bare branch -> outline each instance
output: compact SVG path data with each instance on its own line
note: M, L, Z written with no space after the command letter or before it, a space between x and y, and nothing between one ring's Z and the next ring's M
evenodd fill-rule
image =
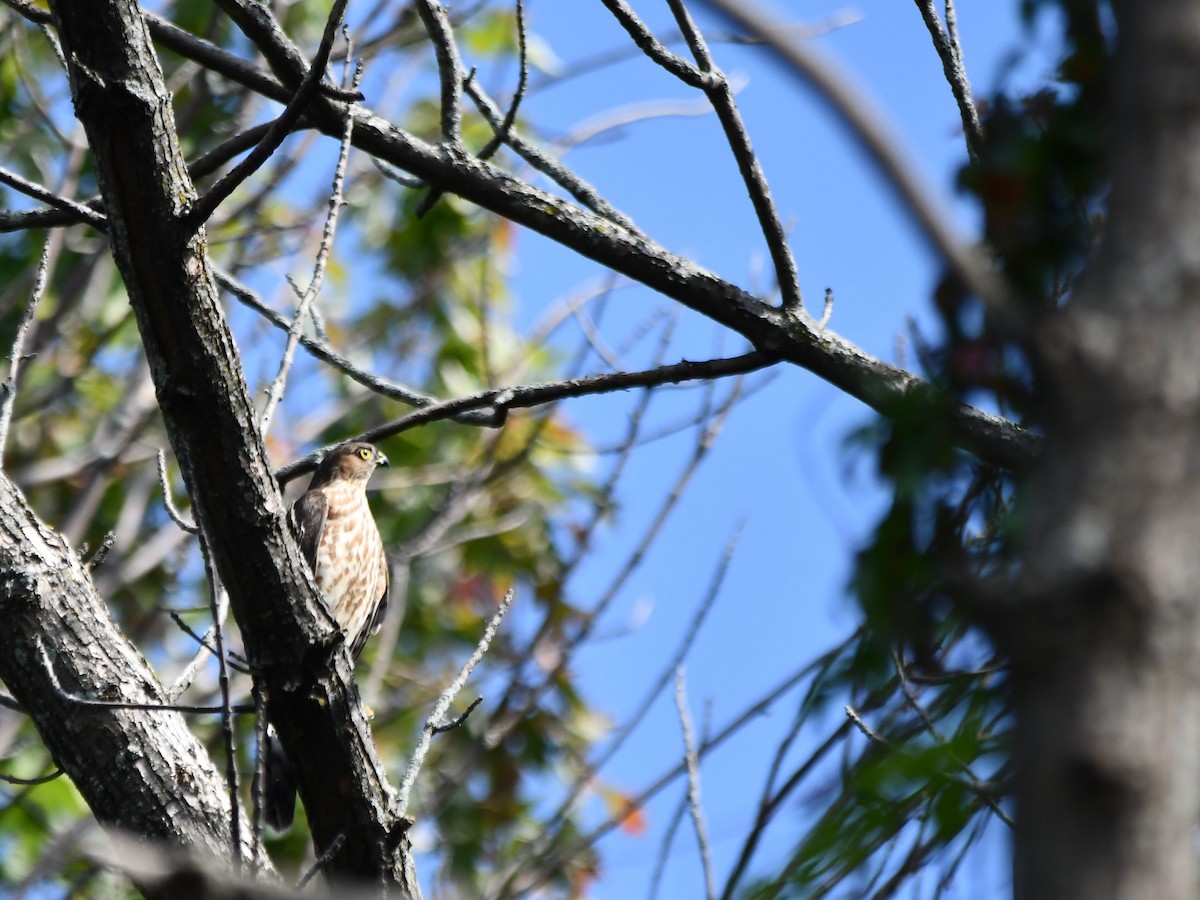
M296 883L296 890L303 890L311 880L325 868L341 849L345 842L345 833L339 833L313 864Z
M212 645L218 628L222 626L228 615L229 605L228 593L223 590L219 592L215 618L204 635L192 635L199 645L196 654L180 673L170 687L166 690L165 695L170 702L175 702L186 692L215 650Z
M460 150L462 143L462 119L461 98L463 78L463 71L451 25L440 0L417 0L417 9L434 47L441 84L441 125L443 146L453 150Z
M502 410L532 407L560 399L677 382L744 374L774 363L773 355L753 352L737 357L696 362L684 361L676 364L638 372L620 372L549 383L490 389L464 397L443 401L370 429L353 439L367 441L377 441L430 422L451 418L462 412L492 406ZM323 448L276 471L276 478L282 484L313 470L327 448Z
M31 295L17 327L14 340L9 353L8 377L0 386L0 466L2 466L4 451L13 411L22 364L26 358L23 354L25 340L35 314L37 306L43 296L47 284L52 241L47 237L40 255Z
M22 778L2 773L0 773L0 782L13 785L24 786L33 786L48 783L57 779L66 773L62 768L57 768L46 775L30 778Z
M663 774L629 802L621 811L551 855L534 874L527 871L510 875L510 883L520 874L530 876L521 885L523 891L531 892L550 878L561 861L574 858L581 850L592 846L601 838L620 825L632 811L640 809L663 789L686 771L686 764L681 761ZM702 742L697 749L698 756L702 758L723 744L733 735L825 664L830 654L825 654L789 677L747 708L712 737Z
M466 661L456 677L439 698L424 725L421 737L401 780L397 802L397 815L402 818L407 812L411 792L430 745L432 737L440 729L445 730L446 724L444 719L451 703L465 684L472 671L486 653L502 619L512 603L514 592L510 589L486 628L484 633L472 656Z
M652 288L746 337L750 342L812 372L885 415L893 402L912 393L930 393L934 389L917 377L872 357L840 336L827 331L817 338L800 328L795 316L768 306L745 291L652 242L640 233L611 227L611 220L596 216L526 184L486 162L470 158L453 158L364 109L357 115L354 146L431 184L435 184L531 229ZM993 464L1010 469L1025 469L1040 451L1041 439L1007 420L965 405L956 405L948 411L956 439L964 449ZM297 81L308 71L301 56L266 7L246 0L217 0L262 51L283 80ZM343 120L335 104L323 100L313 108L314 120L323 133L340 134ZM895 164L893 151L868 117L866 124L874 138L863 143ZM974 260L945 229L935 232L950 241L938 248L960 260ZM789 46L787 29L780 30L773 27L758 38L771 45ZM221 60L221 73L240 83L243 72ZM820 86L845 100L842 86L825 77ZM921 189L914 194L926 214L935 208ZM851 122L860 123L856 106ZM852 115L835 106L844 118Z
M834 306L834 294L832 288L826 288L824 294L824 304L821 318L817 324L817 331L824 331L832 317Z
M664 667L658 679L646 691L633 714L627 718L608 742L603 752L587 764L575 780L575 785L546 824L547 830L556 827L566 816L587 785L625 743L646 715L674 672L678 671L694 642L704 621L718 596L734 552L740 532L740 526L738 532L731 537L711 579L707 590L672 658ZM525 655L531 655L536 644L532 642Z
M194 203L186 215L188 222L195 228L208 221L221 203L268 161L289 134L318 92L348 0L334 0L318 50L305 77L293 96L251 153L240 163Z
M37 638L35 643L51 685L60 699L74 705L99 709L156 711L206 714L223 713L223 706L209 706L154 702L128 701L117 701L84 697L66 691L60 683L52 660L42 640ZM239 713L253 713L253 707L237 706L232 709Z
M481 159L489 159L507 141L528 86L527 34L523 0L516 0L515 6L518 43L518 83L507 112L492 138L480 151L478 155Z
M379 394L422 409L437 403L437 399L407 386L382 378L356 366L347 359L336 352L327 341L300 334L299 343L316 358L331 365L356 382ZM257 294L228 273L215 268L214 275L218 283L244 305L256 312L277 328L288 332L291 326L291 320L268 307ZM459 422L486 426L499 424L499 416L485 408L470 410L454 417Z
M477 157L482 160L490 159L507 140L514 124L519 107L526 91L528 76L528 67L523 0L516 0L516 13L518 37L518 61L519 71L518 84L507 112L492 137L478 153ZM421 218L434 205L444 192L439 188L433 188L417 208L416 215ZM464 88L474 81L475 72L473 68L464 80ZM456 99L461 108L461 96ZM439 54L439 66L441 66L441 58ZM461 111L458 116L461 122Z
M220 596L223 592L218 575L213 564L206 541L201 536L200 545L209 584L209 607L213 622L213 629L218 670L223 747L225 752L226 776L229 798L231 837L234 849L240 846L242 817L238 796L238 777L235 735L228 670L220 618ZM235 873L240 872L241 862L235 854Z
M682 0L667 0L701 71L709 75L704 90L714 107L738 166L753 205L773 262L784 309L792 310L805 318L797 268L781 221L764 174L739 111L727 78L715 65L705 39L693 21Z
M478 697L472 701L462 713L454 719L434 727L432 732L435 736L457 728L464 724L467 719L470 715L483 701L483 697Z
M0 181L33 198L40 200L57 209L72 214L73 218L86 222L102 229L106 226L106 217L89 207L65 197L61 197L48 189L4 168L0 168Z
M685 748L684 758L688 779L687 800L695 828L704 874L706 898L716 900L716 890L707 827L701 807L699 761L690 713L687 702L684 670L681 666L676 669L675 690L675 700L680 720Z
M282 399L285 385L305 321L309 316L320 290L335 235L339 213L343 204L343 187L354 124L353 107L347 107L344 129L333 179L325 222L310 281L299 301L288 332L287 339L277 374L269 389L266 403L260 419L260 433L266 437L276 408ZM360 62L352 79L351 87L357 90L363 71Z
M717 77L714 73L703 71L671 51L655 37L624 0L601 0L630 36L636 45L649 57L677 78L692 87L707 90Z
M157 468L160 485L162 489L164 506L171 520L181 529L189 534L195 535L199 533L199 528L194 522L184 517L174 504L170 482L166 467L165 451L161 448L157 452Z
M543 173L562 188L584 207L634 233L639 232L634 222L607 202L593 186L523 137L513 125L505 131L500 111L477 84L472 80L467 83L464 88L497 134L504 133L504 141L536 170Z
M972 161L977 161L982 148L984 135L967 76L958 37L953 0L946 0L946 25L944 29L933 0L915 0L942 64L944 72L958 107L963 126L968 155Z
M937 202L912 165L899 150L900 142L886 126L883 113L874 108L846 72L838 70L811 45L789 36L783 26L751 0L708 0L710 5L760 38L799 76L823 97L896 190L933 246L974 294L992 310L1006 326L1022 335L1026 330L1026 317L1010 287L977 252L966 246L954 232L949 215Z

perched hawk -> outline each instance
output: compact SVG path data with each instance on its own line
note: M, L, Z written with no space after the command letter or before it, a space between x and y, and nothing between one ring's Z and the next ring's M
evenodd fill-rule
M377 466L388 466L388 458L369 443L353 442L336 447L321 461L306 492L291 506L291 523L300 547L330 610L345 633L353 658L357 659L368 637L378 629L386 606L388 587L388 567L380 535L366 499L366 483Z
M388 466L388 458L369 443L353 442L335 447L320 463L306 492L292 506L289 517L296 539L327 605L344 632L353 659L357 660L368 637L379 629L386 607L388 591L388 567L382 541L366 499L366 483L377 466ZM294 816L295 785L291 767L270 728L266 750L264 815L268 824L280 831L290 825Z

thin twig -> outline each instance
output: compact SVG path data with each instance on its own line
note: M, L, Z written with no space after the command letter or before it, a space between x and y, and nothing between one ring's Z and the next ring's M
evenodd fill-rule
M716 887L707 828L701 805L699 762L691 718L687 702L684 670L681 666L676 669L675 686L675 700L680 720L685 748L684 760L686 765L688 780L687 800L693 821L703 868L705 884L705 894L708 900L716 900Z
M95 552L85 563L86 567L89 571L93 570L103 565L114 546L116 541L115 532L109 531L104 536L100 544L97 548Z
M0 182L5 184L31 197L42 201L59 210L71 213L79 219L102 229L107 227L107 218L92 208L65 197L60 196L42 186L6 169L0 167Z
M403 818L407 811L411 791L437 729L445 727L445 716L452 701L465 684L472 671L486 653L502 619L512 603L514 593L510 589L490 621L473 654L463 665L454 681L443 691L423 727L421 737L403 776L398 793L396 817Z
M165 693L168 701L175 702L189 688L210 657L216 652L213 642L216 631L226 620L229 608L228 592L223 590L219 593L216 617L204 635L197 635L174 610L167 612L178 626L198 643L199 649ZM239 671L249 671L249 669L233 665Z
M515 9L518 43L518 83L511 102L502 122L493 135L478 154L479 159L489 160L507 140L516 119L519 108L527 90L529 69L527 55L527 32L523 0L516 0Z
M301 333L300 344L316 358L331 365L356 382L376 393L415 407L421 408L438 403L437 399L406 386L379 377L355 365L335 351L326 340L312 338ZM269 308L256 293L228 273L215 268L214 275L218 283L244 305L255 311L273 325L286 332L290 329L292 320ZM499 417L485 409L466 412L455 418L465 423L488 426L499 424Z
M348 0L334 0L318 50L307 73L293 96L257 146L237 166L221 179L204 195L197 200L187 214L188 221L196 228L207 222L222 202L266 163L291 132L310 102L317 95Z
M603 752L587 764L584 769L575 779L575 785L546 823L546 829L553 828L564 819L585 788L633 733L690 650L719 593L737 545L741 529L740 523L731 537L711 579L705 595L675 653L654 683L645 692L639 705L608 742ZM532 655L536 644L532 642L525 655Z
M417 0L417 11L433 44L438 66L441 89L441 120L442 142L444 146L460 150L462 142L462 109L461 98L463 79L463 71L451 25L439 0Z
M516 724L528 709L534 708L543 695L555 685L574 651L589 638L598 622L642 563L683 495L686 487L711 448L735 402L738 391L736 386L730 396L701 431L692 453L622 568L612 580L599 598L590 607L575 632L563 642L554 665L548 667L540 682L528 691L521 711L509 712L506 720L492 726L484 737L486 746L495 746Z
M534 168L552 180L583 206L596 214L617 224L635 234L641 233L630 218L608 203L595 187L525 138L515 127L510 126L505 134L505 143ZM464 85L464 89L497 134L501 133L503 118L498 108L473 80Z
M78 696L65 690L58 680L56 672L48 652L39 637L35 642L53 689L60 699L79 706L103 709L121 709L206 714L220 714L225 709L221 706L199 706L150 702L102 700ZM241 714L254 713L254 706L236 705L231 707L232 711Z
M562 861L574 858L582 850L591 846L622 823L631 812L642 808L665 787L686 771L686 765L681 761L663 774L624 806L620 812L611 816L602 823L579 837L568 846L550 857L538 872L532 876L528 883L522 882L522 889L530 893L554 875ZM824 663L829 654L826 654L790 676L745 710L710 739L703 741L696 750L701 759L722 745L749 722L760 715L782 696L798 685ZM523 872L511 874L507 883L500 892L503 896L509 884L520 874L529 874L526 866Z
M702 73L709 75L704 90L715 110L748 192L772 259L784 309L796 312L803 321L807 319L803 306L796 263L787 240L787 236L758 158L754 151L727 77L716 67L706 41L681 0L667 1Z
M439 402L368 430L352 439L374 442L431 422L455 417L464 412L493 406L501 410L533 407L561 399L663 384L740 375L775 363L776 357L769 353L754 351L741 356L697 362L687 361L637 372L618 372L556 382L501 388L491 388L471 395ZM277 470L274 475L281 484L314 470L327 448L322 449Z
M218 681L221 703L222 736L226 760L226 780L229 796L231 839L233 851L235 873L241 873L241 816L240 812L235 732L230 694L230 685L221 624L219 595L223 592L207 543L202 536L200 540L200 547L209 582L209 607L213 622L213 630L218 668Z
M982 256L959 239L951 225L952 219L936 200L920 176L900 149L900 142L885 124L886 117L870 103L846 72L839 70L810 43L795 39L780 22L751 0L707 0L711 6L761 39L807 84L825 100L894 188L933 246L954 272L969 288L1008 327L1020 334L1027 330L1027 317L1009 285L990 266Z
M824 294L824 303L822 315L817 325L817 331L824 331L832 317L834 306L834 294L832 288L826 288Z
M252 781L252 859L258 860L261 842L266 776L265 767L268 726L264 693L260 679L255 677L252 683L252 695L255 713L255 741L254 774Z
M783 756L798 731L800 715L792 730L778 748L760 800L754 823L744 842L738 858L721 894L722 900L732 900L740 879L745 872L759 844L772 817L783 802L813 770L816 766L838 743L842 742L849 730L849 722L842 723L795 769L790 777L777 791L773 791L773 781L782 762Z
M334 839L329 846L299 880L296 885L296 890L302 890L340 851L346 840L345 833L339 833Z
M48 235L43 245L35 275L32 293L17 328L9 356L8 378L0 386L0 466L2 466L5 446L13 412L19 377L23 362L27 358L23 354L24 344L38 305L45 291L48 280L48 274L52 241Z
M459 727L463 724L470 715L483 701L483 697L476 697L459 716L448 722L434 726L432 733L435 736Z
M63 769L57 767L54 771L46 775L33 778L22 778L15 776L0 773L0 782L13 785L22 786L34 786L47 783L55 780L65 774Z
M199 533L199 529L196 524L183 516L174 503L169 479L166 467L165 451L160 448L157 452L157 459L158 475L163 494L163 502L169 517L179 528L188 533L194 535Z
M354 105L347 105L345 123L329 199L327 213L311 279L298 304L289 329L285 347L276 376L269 389L266 403L260 421L260 433L266 437L275 411L283 396L285 384L292 365L302 330L319 293L332 247L339 215L343 202L343 188L354 123ZM363 71L361 61L356 68L351 83L351 88L357 90Z
M958 36L953 0L946 0L946 27L944 28L936 10L933 0L915 0L943 66L943 70L958 107L963 126L968 155L973 162L978 160L982 148L984 135L965 68Z
M651 877L648 895L649 900L656 900L661 882L675 837L687 811L688 805L687 790L670 817L669 824L661 842L653 873Z

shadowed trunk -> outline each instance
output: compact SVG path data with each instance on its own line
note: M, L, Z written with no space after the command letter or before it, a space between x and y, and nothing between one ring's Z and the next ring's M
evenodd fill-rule
M1196 829L1200 795L1200 372L1200 21L1200 4L1181 0L1147 3L1116 3L1119 43L1112 75L1109 148L1112 194L1104 242L1065 313L1045 330L1040 344L1051 388L1046 399L1048 441L1031 496L1035 499L1025 555L1025 603L1014 615L1006 643L1014 653L1018 754L1017 896L1024 898L1191 899L1197 892Z

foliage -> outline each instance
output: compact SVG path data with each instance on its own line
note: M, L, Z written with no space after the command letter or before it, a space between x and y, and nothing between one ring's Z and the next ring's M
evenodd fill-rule
M986 465L957 448L949 413L962 399L1005 412L1032 429L1040 428L1035 398L1044 387L1028 361L1026 337L995 317L949 273L932 296L942 330L932 338L912 332L923 375L943 391L933 398L907 397L852 440L853 451L873 455L880 478L891 486L892 502L859 557L852 588L867 624L849 665L832 672L832 679L859 695L867 730L852 761L837 776L834 798L777 877L758 883L749 896L821 896L840 888L852 896L888 896L911 875L935 863L943 870L936 894L945 890L970 847L991 829L1010 789L1011 714L1003 655L980 626L978 592L1011 579L1021 538L1022 479ZM1074 283L1100 240L1106 185L1101 149L1105 80L1110 49L1092 4L1067 3L1069 43L1055 81L1029 95L997 94L983 102L984 144L978 160L963 167L959 184L983 209L986 247L1027 304L1042 310L1068 303Z

